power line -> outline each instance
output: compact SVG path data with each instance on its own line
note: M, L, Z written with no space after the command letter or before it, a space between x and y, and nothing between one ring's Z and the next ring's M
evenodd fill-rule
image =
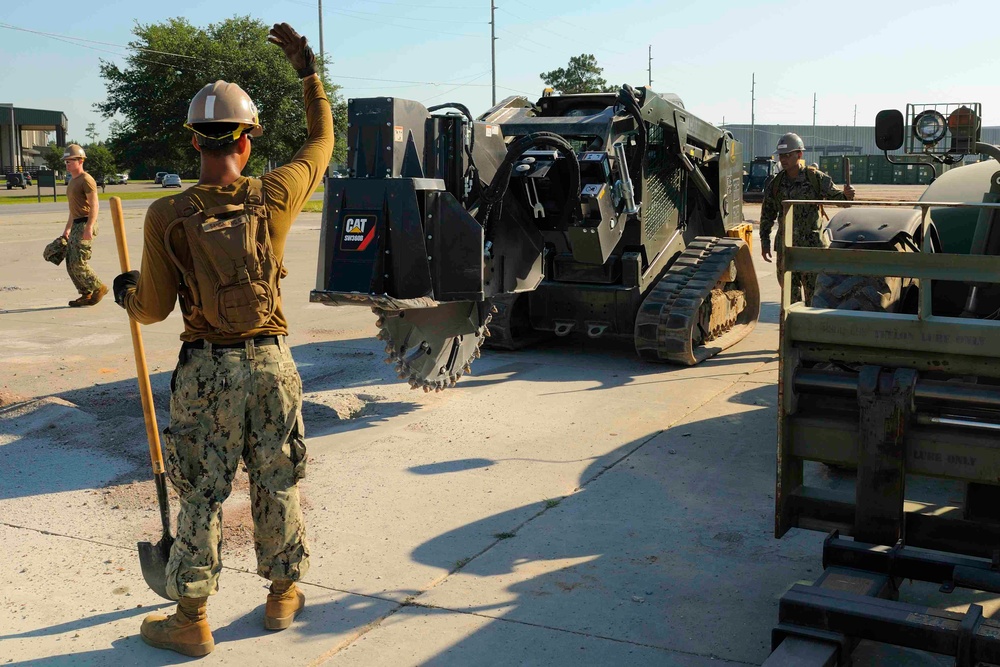
M369 16L378 17L383 20L387 18L415 21L439 23L447 23L471 25L484 25L486 21L467 21L443 19L388 15L381 13L368 12L352 9L341 8L331 11L349 12ZM310 3L299 0L286 0L293 3L311 7L315 6L314 3Z
M75 46L113 55L117 57L128 58L141 62L160 65L183 71L183 66L150 59L130 54L122 53L89 45L82 41L93 42L95 40L84 40L74 41L78 38L22 29L4 24L0 24L0 28L5 28L29 32ZM170 56L181 55L165 52L148 50L152 52ZM118 48L132 48L119 46Z
M20 27L5 23L0 23L0 28L4 28L38 35L53 38L62 41L73 40L68 42L72 44L82 43L97 44L108 46L112 46L121 49L131 49L139 51L161 55L165 55L196 60L204 60L199 57L162 51L129 45L123 45L71 36L34 30ZM219 62L234 62L219 59Z
M537 24L538 20L530 20L518 15L503 7L497 5L497 9L502 11L519 20L529 23ZM545 28L548 33L565 40L577 43L581 41L579 38L567 36L552 30L551 28ZM621 52L601 46L599 51L621 56L626 54ZM555 18L550 20L560 22L575 28L579 30L580 28L561 19ZM534 42L545 48L549 48L551 45ZM535 8L525 5L534 11Z
M130 45L126 46L112 43L22 28L4 23L0 23L0 28L4 28L43 36L75 46L147 63L159 65L183 71L186 65L163 62L127 53L122 53L90 45L98 44L156 54L190 59L202 62L212 62L232 63L236 61L216 59L206 59L200 57L155 50ZM453 84L457 81L424 81L389 79L371 77L331 74L331 78L399 84L405 84L409 86L445 86ZM491 84L479 84L471 83L492 70L487 70L481 74L477 75L467 83L463 83L447 92L463 87L486 87ZM497 88L519 93L531 95L518 89L497 85Z
M413 4L403 3L389 2L382 0L365 0L366 4L376 4L392 6L418 8L423 10L432 9L430 10L439 9L462 10L477 10L481 9L480 7L470 6L454 6L432 5Z

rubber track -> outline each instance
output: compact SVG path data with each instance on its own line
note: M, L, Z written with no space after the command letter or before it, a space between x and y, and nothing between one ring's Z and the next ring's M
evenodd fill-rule
M675 261L646 296L637 314L635 325L635 345L638 355L646 360L684 365L694 365L737 343L752 331L758 319L760 303L759 289L748 246L742 240L731 238L697 237ZM706 345L693 345L693 331L698 324L700 307L734 260L737 266L737 286L745 292L746 305L732 328Z

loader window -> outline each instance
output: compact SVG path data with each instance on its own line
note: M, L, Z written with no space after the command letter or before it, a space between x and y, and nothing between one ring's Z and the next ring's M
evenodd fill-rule
M757 163L752 165L751 170L751 176L758 177L768 177L768 169L766 164Z
M604 111L606 107L602 106L600 107L580 107L567 110L563 115L565 117L584 117L597 115Z
M572 146L574 151L578 154L582 152L603 150L604 144L602 137L586 136L578 137L566 136L565 138Z

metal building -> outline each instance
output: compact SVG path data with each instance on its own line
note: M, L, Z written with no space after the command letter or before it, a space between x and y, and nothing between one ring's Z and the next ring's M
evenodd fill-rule
M806 163L818 163L821 157L831 155L873 155L882 153L875 144L875 126L765 125L755 125L752 138L750 124L727 124L725 128L732 132L735 138L743 144L744 159L747 163L755 156L764 156L772 154L780 137L787 132L793 132L802 137L807 149L804 155ZM1000 145L1000 127L983 127L982 132L982 142ZM902 148L889 154L903 154Z
M60 111L19 108L11 104L0 104L0 174L26 170L35 171L40 153L36 146L45 146L45 133L54 132L57 146L65 146L68 121L66 115Z

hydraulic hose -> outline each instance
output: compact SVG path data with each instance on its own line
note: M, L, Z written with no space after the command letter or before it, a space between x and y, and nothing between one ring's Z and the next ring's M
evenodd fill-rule
M624 84L619 92L618 100L635 120L637 131L637 149L629 166L629 172L641 180L643 176L642 165L646 153L647 143L646 125L642 117L642 113L636 98L636 92L630 85ZM641 200L637 203L642 204ZM641 186L638 191L642 190Z
M480 214L480 221L489 232L490 220L499 218L503 198L507 191L514 163L529 149L539 146L547 146L555 149L565 156L570 172L570 179L567 198L563 213L563 223L567 225L579 211L581 200L581 181L579 164L575 151L570 143L560 135L547 132L537 132L522 137L511 144L505 157L499 166L491 184L482 194L481 201L485 205Z
M469 162L469 166L464 177L472 179L472 187L477 191L482 189L482 184L479 175L479 171L474 161L473 152L475 139L474 118L467 106L460 103L451 102L433 106L428 108L428 112L433 112L448 108L452 108L458 110L468 119L469 127L469 142L464 146Z

